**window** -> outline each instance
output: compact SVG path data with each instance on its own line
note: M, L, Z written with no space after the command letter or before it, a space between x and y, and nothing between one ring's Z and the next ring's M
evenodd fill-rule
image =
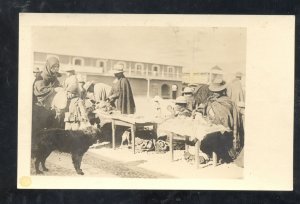
M138 75L142 75L144 70L144 64L140 63L136 63L135 66L136 74Z
M97 60L96 63L96 67L101 68L105 68L106 66L106 61L104 60Z
M83 61L85 61L81 58L73 58L73 65L78 66L83 66Z
M77 59L76 59L74 64L80 66L81 66L81 60Z
M166 67L168 68L169 76L172 77L174 76L174 68L175 67L171 66Z
M158 74L160 70L160 66L158 65L152 65L153 75L154 76L158 76Z

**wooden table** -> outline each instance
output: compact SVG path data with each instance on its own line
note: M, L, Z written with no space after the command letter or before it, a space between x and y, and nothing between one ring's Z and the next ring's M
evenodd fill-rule
M199 166L199 162L200 164L199 157L199 153L200 145L201 141L200 140L197 140L196 144L195 142L195 166L198 170ZM173 141L173 137L175 133L171 132L170 137L170 151L171 161L174 161L174 154ZM213 166L217 166L218 160L217 155L214 151L212 154L213 158ZM188 150L189 145L185 144L185 150ZM190 136L182 136L185 137L187 139L189 139ZM179 136L178 134L177 136Z
M202 125L200 124L198 125L197 121L193 120L175 119L173 119L166 122L170 124L163 124L161 125L161 129L166 131L170 133L170 153L171 161L174 161L174 152L173 145L174 135L188 139L192 137L193 138L197 138L197 141L195 145L195 164L196 168L199 168L199 156L200 144L202 140L207 134L217 132L224 131L228 131L228 129L222 126L218 125ZM213 165L217 167L218 160L217 155L214 151L213 154ZM185 144L185 150L187 150L189 145Z
M152 126L155 133L157 133L157 124L156 122L148 121L142 118L135 118L124 115L112 115L96 112L97 117L99 117L101 122L101 119L107 120L111 122L112 124L112 148L115 149L116 125L117 126L122 126L129 127L131 128L132 144L132 150L135 155L135 140L136 132L139 128L143 128L148 126Z

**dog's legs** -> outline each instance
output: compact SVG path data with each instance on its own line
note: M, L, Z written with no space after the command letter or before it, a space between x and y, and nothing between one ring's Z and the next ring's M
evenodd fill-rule
M72 159L74 167L77 173L77 174L84 175L84 174L80 168L79 161L81 161L80 157L81 158L83 158L79 156L78 153L72 153Z
M81 168L81 164L83 155L82 154L78 156L78 166L79 170L83 173Z
M46 168L45 163L45 162L47 158L51 153L53 151L48 151L47 153L46 151L41 160L41 162L43 171L47 171L50 170Z
M39 165L41 160L39 156L37 156L35 160L35 166L36 174L43 174L43 172L39 170Z

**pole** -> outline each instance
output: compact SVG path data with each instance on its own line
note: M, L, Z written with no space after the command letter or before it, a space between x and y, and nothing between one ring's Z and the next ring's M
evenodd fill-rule
M150 78L147 78L147 97L149 100L150 96Z

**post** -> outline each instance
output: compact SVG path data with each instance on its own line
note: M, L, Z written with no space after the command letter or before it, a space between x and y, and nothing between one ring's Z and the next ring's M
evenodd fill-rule
M149 100L150 96L150 78L147 78L147 97Z
M173 134L171 131L170 136L170 149L171 161L175 160L174 159L173 145Z
M200 164L199 158L199 154L200 144L200 140L197 140L196 144L195 145L195 161L196 169L200 168L199 167L199 162Z
M214 152L212 153L213 157L213 165L214 167L217 166L218 161L217 154Z
M112 148L115 149L115 122L113 118L112 121Z
M136 128L135 124L132 124L131 127L131 133L132 139L131 137L132 141L131 142L132 146L133 154L135 154L135 136Z

